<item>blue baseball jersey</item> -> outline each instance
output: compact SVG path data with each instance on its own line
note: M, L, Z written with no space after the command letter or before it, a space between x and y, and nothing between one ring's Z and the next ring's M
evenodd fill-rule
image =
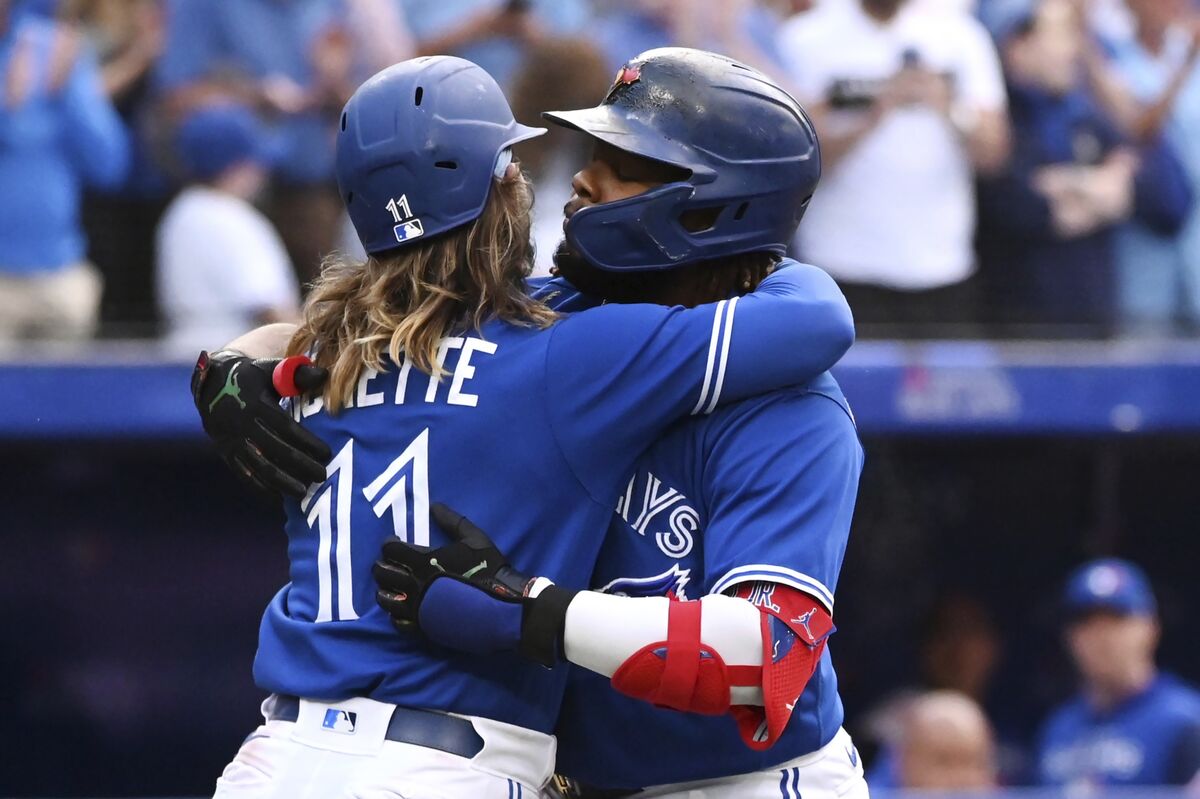
M1061 707L1047 721L1042 732L1038 755L1038 781L1043 785L1071 787L1152 785L1179 785L1189 783L1200 770L1200 692L1169 675L1159 675L1145 691L1107 712L1096 711L1082 695Z
M429 521L430 498L449 504L495 534L496 544L524 569L573 588L586 588L617 496L638 454L676 418L711 412L717 405L811 378L840 357L848 339L830 333L841 298L831 280L814 268L798 266L774 273L753 295L692 309L642 305L612 305L565 316L548 330L538 330L494 322L442 341L437 358L447 375L436 381L404 362L379 374L368 370L358 382L352 407L331 416L318 398L292 412L335 452L324 482L311 486L303 501L285 501L291 582L274 597L263 619L254 674L264 690L326 700L363 696L386 702L480 716L546 732L553 728L566 678L566 667L548 671L512 655L486 659L446 651L415 636L398 635L376 602L371 567L389 536L436 548L446 540ZM816 331L810 346L796 346L808 325Z
M701 420L677 424L638 461L633 477L625 483L592 580L594 589L629 596L671 596L692 600L750 581L770 581L800 589L833 611L834 594L848 538L863 457L850 409L834 379L827 372L806 385L729 406ZM558 726L558 771L597 788L632 788L698 780L762 770L820 748L832 740L844 717L828 647L796 705L783 736L768 750L756 753L742 742L732 716L710 717L665 710L615 692L607 678L573 666Z

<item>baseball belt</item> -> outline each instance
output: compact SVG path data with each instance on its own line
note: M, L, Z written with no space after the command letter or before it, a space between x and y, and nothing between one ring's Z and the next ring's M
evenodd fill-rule
M385 736L385 740L414 745L437 750L469 759L476 755L483 749L484 741L469 720L437 712L396 706L391 716ZM271 720L295 722L299 715L300 699L294 696L278 695L267 709L267 718Z

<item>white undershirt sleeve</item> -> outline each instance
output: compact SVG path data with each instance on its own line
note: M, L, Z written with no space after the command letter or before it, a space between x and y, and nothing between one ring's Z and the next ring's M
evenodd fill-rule
M628 658L646 646L667 641L669 600L665 597L625 597L584 590L575 596L567 610L564 640L566 657L570 662L610 678ZM762 666L761 612L744 599L720 595L709 595L701 598L701 640L706 647L718 654L727 665ZM734 687L731 692L731 704L763 705L762 686L750 687Z

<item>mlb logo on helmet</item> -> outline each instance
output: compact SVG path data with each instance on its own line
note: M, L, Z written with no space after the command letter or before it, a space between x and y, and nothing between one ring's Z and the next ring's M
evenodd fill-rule
M398 242L402 243L419 237L424 235L424 228L420 219L411 219L395 226L394 231L395 236Z
M356 729L357 713L338 709L327 709L322 724L322 728L335 732L345 734L353 734Z

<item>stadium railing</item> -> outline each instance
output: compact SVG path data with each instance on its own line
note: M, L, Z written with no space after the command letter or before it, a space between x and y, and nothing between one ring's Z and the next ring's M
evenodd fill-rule
M917 342L862 341L834 369L864 435L1019 434L1116 435L1200 432L1200 341L1028 342L933 341ZM191 365L145 344L98 344L82 350L36 349L0 357L0 438L172 438L200 436L200 428L187 391Z

